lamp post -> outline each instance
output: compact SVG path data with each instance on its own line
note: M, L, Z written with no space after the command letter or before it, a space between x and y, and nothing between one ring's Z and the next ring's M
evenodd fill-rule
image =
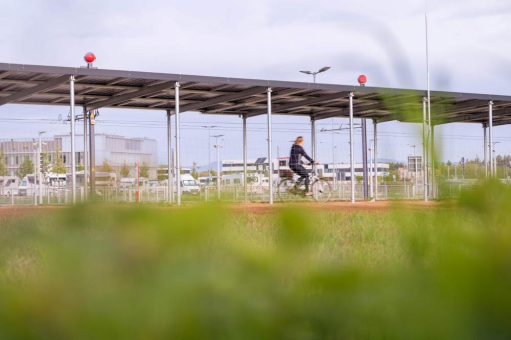
M221 178L220 173L221 175L220 158L220 148L223 146L219 145L218 140L219 137L223 137L225 135L217 135L212 137L216 138L216 142L214 146L217 150L217 197L219 201L221 198Z
M41 135L45 133L47 131L40 131L38 135L38 152L37 159L36 161L38 165L37 170L38 170L39 190L39 204L43 205L42 204L43 202L42 189L42 174L41 169L42 165L41 162L42 146L41 139Z
M329 67L324 67L319 70L315 72L311 71L298 71L305 74L312 75L313 77L313 82L316 83L316 76L317 74L325 72L331 68Z
M212 128L215 128L219 126L200 126L207 129L208 129L208 175L210 180L211 178L211 165L210 167L211 161L211 147L210 143L211 137L210 133Z
M413 152L414 160L414 181L416 187L417 185L417 160L415 151L416 149L416 145L411 145L407 144L414 149L414 154Z
M34 206L37 206L37 180L37 168L38 160L37 162L38 149L36 148L38 144L39 143L33 143L33 151L34 149L33 158L34 158L33 167L34 172L33 173L33 190L34 202Z
M369 159L370 157L369 166L369 171L370 175L369 175L370 195L373 200L374 200L373 181L373 168L374 170L373 160L372 156L373 156L374 147L372 145L374 142L374 140L370 140L370 146L368 150L369 152Z

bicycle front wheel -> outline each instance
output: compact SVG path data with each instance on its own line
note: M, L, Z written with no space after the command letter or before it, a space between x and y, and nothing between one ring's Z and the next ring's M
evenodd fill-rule
M331 198L332 194L332 188L329 182L324 179L318 179L313 182L311 187L311 191L313 194L314 200L318 202L326 202Z
M277 191L278 192L278 196L281 202L293 202L297 200L301 197L300 194L295 187L295 183L293 180L289 179L284 179L279 183Z

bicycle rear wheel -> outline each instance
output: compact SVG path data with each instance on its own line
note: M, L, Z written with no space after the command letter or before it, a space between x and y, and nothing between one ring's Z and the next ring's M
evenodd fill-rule
M329 182L324 179L321 179L321 178L316 180L312 183L311 190L312 191L314 200L318 202L326 202L331 198L332 194L332 188Z

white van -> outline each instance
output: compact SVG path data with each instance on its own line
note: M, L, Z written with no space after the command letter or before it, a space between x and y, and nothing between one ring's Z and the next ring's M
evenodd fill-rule
M196 195L200 194L200 186L198 182L191 175L187 174L184 174L180 176L181 182L181 193L184 194L189 194Z
M120 189L131 188L136 188L137 186L137 178L121 178L119 183L119 187ZM146 178L144 178L140 177L138 182L139 186L139 187L143 187L148 186L149 180Z
M19 180L17 176L0 176L0 196L6 196L17 195L18 193Z
M40 183L37 179L34 184L34 176L33 174L29 174L24 177L18 187L18 195L21 196L29 196L33 195L36 190L36 186Z
M119 184L119 188L123 189L130 188L134 188L136 183L136 179L134 178L121 178Z
M181 194L184 194L199 195L201 190L200 187L199 183L191 175L187 174L181 174L180 178L181 180L181 184L180 186L181 190ZM174 192L177 193L177 188L175 178L174 181ZM168 182L167 180L163 180L162 185L166 187Z

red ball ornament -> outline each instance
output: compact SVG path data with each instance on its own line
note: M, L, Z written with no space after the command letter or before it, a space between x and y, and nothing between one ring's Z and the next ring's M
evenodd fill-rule
M367 83L367 77L365 75L361 75L358 77L358 81L360 85L365 85L366 81Z
M88 63L92 63L96 60L96 56L91 52L89 52L84 56L84 60Z

